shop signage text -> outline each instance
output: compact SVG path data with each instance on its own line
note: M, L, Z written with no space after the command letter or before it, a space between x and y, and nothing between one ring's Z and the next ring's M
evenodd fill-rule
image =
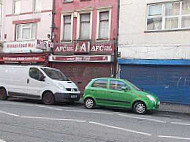
M54 49L54 54L74 54L78 53L99 54L113 54L114 52L114 44L112 43L98 43L82 42L79 42L75 43L65 43L55 44Z
M78 55L80 56L62 56L52 55L51 57L50 55L49 61L56 62L109 62L113 61L111 59L111 55L96 55L92 56L94 55L88 56L86 55L82 56Z

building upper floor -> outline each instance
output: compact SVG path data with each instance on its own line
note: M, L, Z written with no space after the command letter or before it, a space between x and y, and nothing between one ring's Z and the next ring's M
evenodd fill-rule
M55 26L56 42L61 42L66 43L71 42L77 40L81 40L102 41L106 41L115 40L117 36L118 6L118 0L55 0L55 8L56 12L55 17Z
M2 0L3 8L2 7L3 15L2 34L2 40L5 41L13 41L32 40L39 39L48 40L51 35L52 18L53 0Z
M120 5L119 28L119 45L135 45L139 46L139 45L143 46L150 45L189 45L190 29L190 0L148 0L144 1L134 0L120 0Z

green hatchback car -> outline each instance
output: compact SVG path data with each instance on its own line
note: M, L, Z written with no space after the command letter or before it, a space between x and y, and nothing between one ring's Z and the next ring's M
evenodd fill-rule
M143 114L147 112L149 110L157 110L159 107L160 103L159 99L155 96L140 89L130 82L126 80L122 79L110 78L95 78L97 79L92 79L90 83L86 86L83 97L85 106L88 109L94 108L96 105L99 106L107 106L125 108L131 109L135 112L139 114Z

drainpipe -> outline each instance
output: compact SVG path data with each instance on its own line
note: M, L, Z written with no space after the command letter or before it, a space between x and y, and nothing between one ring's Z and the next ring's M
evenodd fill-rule
M52 0L52 19L51 30L51 34L50 39L51 37L51 42L54 42L54 33L55 25L54 21L55 17L55 1L57 0Z
M120 11L120 0L118 0L118 4L117 17L117 31L116 42L116 46L114 47L116 47L115 51L115 55L116 67L116 73L115 77L118 77L119 70L118 61L118 44L119 30L119 21L120 17L119 19Z

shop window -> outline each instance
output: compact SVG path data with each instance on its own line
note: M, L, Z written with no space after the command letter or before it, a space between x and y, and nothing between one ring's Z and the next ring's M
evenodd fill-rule
M21 0L14 0L13 3L13 13L16 14L20 14L21 10Z
M110 27L110 23L109 16L110 18L109 14L110 16L110 11L101 11L103 12L98 12L99 14L98 19L99 17L98 22L99 22L98 25L99 26L98 29L98 39L108 39L109 37Z
M28 24L20 24L16 25L16 40L30 40L35 39L36 34L36 30L37 24L35 23L32 23Z
M72 16L70 15L63 15L62 27L61 32L62 30L61 35L62 33L61 37L61 41L64 41L62 42L67 41L71 41L72 39Z
M34 0L33 4L35 5L33 5L34 9L35 12L40 11L41 11L41 7L42 1L40 0Z
M91 29L91 24L90 26L91 22L91 19L90 21L91 17L91 14L89 13L83 13L81 14L80 15L80 27L79 25L80 29L79 34L79 39L81 40L85 40L90 39Z
M151 30L155 31L160 30L174 30L190 28L190 1L188 0L184 0L186 1L172 2L163 3L148 5L147 26L147 30Z

